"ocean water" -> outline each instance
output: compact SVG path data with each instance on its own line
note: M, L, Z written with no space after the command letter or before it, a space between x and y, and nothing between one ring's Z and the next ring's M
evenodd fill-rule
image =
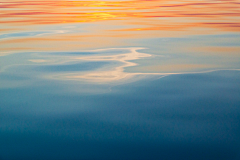
M126 0L122 1L114 0L96 1L56 0L46 1L28 0L1 0L0 5L0 160L124 160L240 160L240 154L240 8L240 0L221 1L199 0L176 1L142 0Z

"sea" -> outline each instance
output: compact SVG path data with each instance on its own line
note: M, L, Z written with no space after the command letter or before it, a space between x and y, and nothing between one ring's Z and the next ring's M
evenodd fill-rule
M240 160L240 0L82 0L0 0L0 160Z

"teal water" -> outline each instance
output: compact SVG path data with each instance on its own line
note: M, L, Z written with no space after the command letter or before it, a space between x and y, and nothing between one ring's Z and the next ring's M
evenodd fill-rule
M240 67L239 0L225 1L97 1L33 1L12 0L0 2L0 160L113 160L240 160Z
M240 141L239 136L239 103L240 76L239 71L219 71L209 73L181 75L172 75L160 79L152 78L115 86L94 86L84 86L77 84L63 88L65 84L41 81L36 84L23 87L1 89L1 159L8 159L160 159L238 159ZM93 93L84 91L90 89ZM96 88L98 93L94 92Z

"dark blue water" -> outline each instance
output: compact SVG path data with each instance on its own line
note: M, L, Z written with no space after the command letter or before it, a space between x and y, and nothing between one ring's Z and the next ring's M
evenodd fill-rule
M240 160L240 18L240 0L215 1L211 0L123 0L99 0L95 1L67 0L0 0L0 160Z
M45 159L91 160L100 160L104 159L115 160L146 159L167 160L239 160L240 137L240 71L218 71L208 73L197 74L173 75L161 78L144 79L137 82L118 85L94 94L61 89L61 83L54 83L44 82L30 86L0 90L0 115L1 119L0 128L0 152L1 160ZM56 94L57 88L60 90Z

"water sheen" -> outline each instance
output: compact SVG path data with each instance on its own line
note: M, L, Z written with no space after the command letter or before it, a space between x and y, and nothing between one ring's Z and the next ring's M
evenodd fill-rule
M240 57L240 0L219 1L215 0L167 0L123 0L87 1L69 0L27 0L1 0L0 5L0 160L55 160L119 160L240 160Z

